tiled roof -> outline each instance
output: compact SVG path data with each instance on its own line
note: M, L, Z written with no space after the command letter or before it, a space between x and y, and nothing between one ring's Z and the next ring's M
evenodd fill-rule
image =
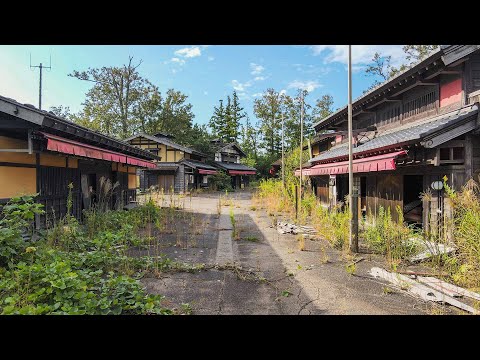
M94 142L102 148L110 148L104 143L114 143L115 150L124 153L126 152L133 153L143 158L154 159L158 159L158 157L147 151L133 146L124 140L122 140L109 136L97 131L85 127L66 119L66 118L58 116L52 112L40 109L31 104L23 104L11 98L5 97L0 95L0 100L16 107L17 111L15 114L18 118L18 108L25 109L40 115L42 121L36 122L32 116L29 116L25 119L28 121L44 127L50 127L45 120L47 118L52 119L54 124L57 123L67 127L77 129L73 137L78 137L84 139L81 141ZM94 135L105 140L104 142L95 140L90 137L81 136L78 130ZM64 137L71 138L73 135L68 132L62 131Z
M354 154L397 145L401 145L412 142L417 142L426 136L453 125L458 122L475 114L478 112L478 106L474 104L444 114L438 115L425 119L394 128L381 134L377 137L353 149ZM348 156L348 144L341 144L311 159L310 162L334 159L339 157Z
M215 162L215 164L219 166L221 168L228 170L250 171L256 171L257 169L248 166L243 164L233 163L219 162Z
M186 165L196 169L196 168L210 170L216 170L216 168L210 165L199 161L189 159L185 159L181 161L181 162Z
M130 141L138 137L143 137L152 141L166 145L190 154L195 154L206 157L206 155L194 149L186 147L176 143L169 139L165 137L158 137L150 135L143 133L139 133L141 134L134 135L124 140L126 141Z

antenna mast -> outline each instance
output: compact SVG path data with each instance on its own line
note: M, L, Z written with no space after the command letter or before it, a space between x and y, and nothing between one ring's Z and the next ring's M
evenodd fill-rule
M39 109L41 109L42 101L42 71L43 69L47 69L51 70L51 55L50 57L49 66L45 66L41 63L38 65L32 65L31 62L31 53L30 55L30 69L37 68L39 68Z

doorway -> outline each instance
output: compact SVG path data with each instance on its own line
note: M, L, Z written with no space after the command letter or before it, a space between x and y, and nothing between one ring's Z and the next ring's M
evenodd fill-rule
M423 209L422 202L420 198L420 194L423 190L423 175L404 175L403 205L404 219L407 223L421 226L423 221Z

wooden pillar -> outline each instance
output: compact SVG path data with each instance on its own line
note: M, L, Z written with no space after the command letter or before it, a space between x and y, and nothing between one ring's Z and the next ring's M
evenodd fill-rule
M471 178L473 177L473 149L472 134L471 136L470 134L465 136L464 153L465 181L467 181Z

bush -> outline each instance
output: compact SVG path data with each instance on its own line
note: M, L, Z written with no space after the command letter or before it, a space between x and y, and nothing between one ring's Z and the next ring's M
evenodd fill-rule
M45 211L42 210L43 205L34 202L36 195L26 195L24 196L11 198L9 202L3 207L0 222L0 265L4 265L26 249L31 241L34 233L34 219L36 214L41 214Z
M208 182L209 180L209 185L213 190L224 191L224 190L231 191L233 190L231 184L231 177L225 172L221 170L218 170L216 174L210 176Z

